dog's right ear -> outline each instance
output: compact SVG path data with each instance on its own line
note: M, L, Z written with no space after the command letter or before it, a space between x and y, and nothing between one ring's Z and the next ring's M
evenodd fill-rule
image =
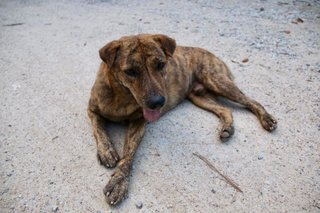
M116 40L107 44L99 50L99 54L101 59L106 63L110 70L116 58L117 51L119 50L120 46L120 42Z

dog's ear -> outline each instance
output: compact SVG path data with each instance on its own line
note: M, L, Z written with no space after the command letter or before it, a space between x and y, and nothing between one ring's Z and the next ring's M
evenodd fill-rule
M159 34L157 34L152 36L154 41L155 41L160 44L160 45L162 49L165 53L167 57L171 57L172 56L174 52L176 47L176 43L175 40L165 35Z
M117 52L118 51L120 47L120 42L116 40L107 44L99 50L99 54L101 59L106 63L110 70L116 58Z

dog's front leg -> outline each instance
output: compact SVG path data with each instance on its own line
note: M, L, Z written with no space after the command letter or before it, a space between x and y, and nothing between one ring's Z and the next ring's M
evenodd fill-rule
M125 143L123 151L123 157L120 161L117 169L107 184L104 189L104 195L105 193L107 203L111 205L115 205L121 201L126 197L128 191L129 179L131 168L136 151L143 137L145 130L146 122L142 117L141 119L130 121Z
M115 167L119 159L118 153L116 151L107 134L104 128L104 123L105 121L100 115L89 109L88 110L88 115L91 120L92 123L94 136L96 140L97 146L97 156L100 163L109 168L111 168Z

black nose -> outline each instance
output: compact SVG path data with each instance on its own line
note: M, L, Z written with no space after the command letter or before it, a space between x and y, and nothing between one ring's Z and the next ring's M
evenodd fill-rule
M164 97L160 95L154 95L156 96L152 96L148 101L147 104L148 108L153 109L159 108L163 106L165 103L165 97Z

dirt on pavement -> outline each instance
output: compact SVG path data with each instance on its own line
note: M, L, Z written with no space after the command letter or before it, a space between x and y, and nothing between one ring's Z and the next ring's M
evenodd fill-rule
M202 0L179 1L175 0L133 1L83 0L79 1L3 0L0 4L0 212L214 212L320 212L320 109L320 2L316 0L261 1L239 0L218 1ZM179 45L203 47L214 53L226 62L235 76L237 85L249 96L263 104L278 120L278 129L271 134L263 130L255 116L240 106L221 100L226 105L233 109L235 134L228 143L221 143L218 136L219 122L217 117L196 107L187 101L165 115L158 122L148 125L144 139L136 155L127 199L118 207L112 209L106 204L102 190L113 172L97 164L95 143L86 110L90 92L100 61L98 51L104 44L119 37L140 33L163 33L175 38ZM117 149L121 153L126 127L121 124L110 124L108 128ZM238 184L243 193L238 192L219 175L193 154L196 152L204 156L226 175Z

